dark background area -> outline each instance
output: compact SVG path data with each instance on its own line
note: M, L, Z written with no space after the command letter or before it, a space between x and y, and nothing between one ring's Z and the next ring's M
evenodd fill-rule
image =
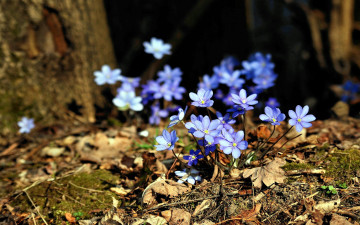
M250 54L259 51L265 54L270 53L275 64L275 71L278 75L276 86L267 91L266 97L277 97L284 112L298 105L308 104L319 120L331 117L330 108L340 99L330 89L330 85L344 83L344 75L336 71L333 67L330 55L330 45L326 28L321 30L325 67L318 62L312 38L307 10L318 13L325 23L330 23L330 14L333 6L332 1L319 1L313 0L289 1L275 0L269 1L209 0L195 1L191 0L175 1L160 0L144 1L139 0L129 1L105 1L109 25L118 64L124 75L132 77L141 76L154 61L152 55L144 54L142 43L153 37L161 38L166 42L173 39L174 35L178 30L184 37L180 39L175 39L177 47L173 49L172 54L164 63L174 67L179 67L183 72L183 79L182 84L188 92L196 90L199 78L205 74L213 75L212 67L218 65L225 56L232 55L242 61L247 59ZM358 67L352 64L350 77L359 76ZM354 43L359 40L359 30L354 29L353 36ZM192 10L199 5L202 7L197 16ZM193 26L188 26L185 21L192 20ZM359 13L355 11L355 22L359 17ZM359 1L355 1L355 7L359 7Z

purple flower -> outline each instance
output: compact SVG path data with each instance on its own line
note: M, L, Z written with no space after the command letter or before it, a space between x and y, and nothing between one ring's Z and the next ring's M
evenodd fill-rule
M199 90L198 90L197 94L190 92L189 97L193 100L192 105L196 106L197 107L209 107L213 105L214 101L209 99L212 97L213 93L213 91L211 90L206 91L205 89L201 89Z
M210 152L214 152L216 148L216 141L214 142L209 142L205 139L206 140L200 139L199 138L198 143L199 145L204 147L205 149L205 155L209 155Z
M232 118L236 118L238 115L242 115L245 114L246 110L243 107L235 105L233 108L227 110L228 113L232 113ZM249 107L246 109L250 110L254 108L253 107Z
M286 116L282 113L281 112L279 108L273 108L266 106L265 109L265 114L261 114L259 117L262 121L269 122L273 125L280 125L280 122L284 120Z
M145 52L151 54L153 54L156 59L161 59L165 54L169 55L171 54L170 50L172 45L164 43L163 40L153 37L150 42L144 42L143 44L145 48Z
M239 95L233 94L232 95L232 101L236 104L240 105L243 109L247 111L252 109L254 108L250 105L254 105L258 103L257 99L256 101L257 94L253 94L247 97L246 91L245 89L241 89L239 93Z
M218 78L219 77L215 76L210 77L209 75L205 74L202 79L202 83L201 81L198 85L199 89L203 89L207 90L216 89L218 86L219 85Z
M236 70L230 73L225 72L220 79L220 83L226 84L227 86L236 88L240 89L245 82L245 80L241 78L238 78L242 75L242 71L238 70Z
M220 128L224 128L228 129L232 128L231 125L232 123L233 125L236 121L234 119L230 119L230 114L228 113L224 115L226 116L221 116L223 115L219 112L216 112L217 117L220 121L220 126L223 126Z
M31 130L35 127L34 123L34 119L25 117L21 117L23 118L17 123L20 128L20 133L30 133Z
M178 115L174 115L170 117L170 124L168 125L168 129L169 128L177 124L183 120L186 113L188 107L186 106L185 110L184 110L181 108L178 109Z
M235 132L231 134L232 133L227 132L226 129L222 129L222 134L224 138L219 140L220 148L226 154L232 154L233 158L239 158L241 154L241 150L245 150L246 149L248 145L247 141L243 140L244 136L244 132L242 131Z
M278 99L270 97L266 103L265 104L265 105L270 107L272 108L276 108L280 106L280 103L276 100Z
M198 120L195 121L194 124L196 128L196 131L193 133L195 137L201 138L204 137L209 141L212 142L214 142L214 138L221 132L220 128L219 130L220 120L216 119L210 122L210 120L208 116L204 116L206 117L203 117L202 121Z
M265 57L262 53L258 52L254 55L253 67L255 71L255 74L256 76L260 74L268 73L269 71L273 71L273 70L275 66L271 61L271 54L266 54Z
M187 122L185 125L185 127L189 130L188 132L192 134L197 130L198 130L198 129L195 124L195 121L200 121L200 123L203 119L203 116L201 115L200 114L197 118L193 113L190 117L191 122Z
M215 93L214 97L219 100L223 99L225 96L221 89L216 89L216 93Z
M183 96L182 96L186 91L187 90L183 87L179 86L179 84L181 80L181 78L176 78L178 79L175 79L171 82L169 82L169 88L167 94L165 94L164 98L169 101L172 101L165 98L168 94L170 97L170 95L174 97L174 99L178 100L182 100Z
M163 118L168 116L168 112L165 110L161 110L158 104L157 104L153 106L151 106L152 114L149 118L149 123L153 125L159 125L160 123L160 119L161 121L160 117Z
M134 89L138 87L140 83L140 78L138 77L131 78L129 77L124 77L120 80L124 83L122 84L127 84L133 87Z
M183 156L184 161L185 160L188 160L188 164L189 166L196 165L198 161L198 159L204 158L204 156L203 155L199 155L200 151L201 150L197 150L195 151L191 149L190 151L190 155L186 156Z
M117 93L121 92L122 91L128 92L135 91L134 87L130 84L128 83L122 83L121 87L117 89Z
M304 128L308 128L312 126L312 125L310 122L314 121L316 118L312 114L306 115L308 113L309 109L309 108L306 104L303 108L299 105L297 105L296 108L295 113L293 110L289 110L289 116L291 119L289 120L289 124L296 127L296 131L299 132Z
M274 83L277 77L277 75L271 71L267 72L269 73L264 73L260 75L253 78L253 82L256 84L256 88L259 89L267 89L275 85L275 83Z
M123 110L128 110L129 108L135 111L140 111L143 109L143 105L141 104L142 98L140 97L136 97L134 91L128 92L124 91L120 91L117 95L113 100L113 102L120 110L125 111Z
M122 79L121 72L121 70L120 69L116 69L112 70L111 69L108 65L103 65L101 69L101 71L95 71L94 74L95 78L95 82L99 85L108 84L114 84Z
M167 150L171 150L175 147L175 143L177 142L179 138L176 136L176 132L174 129L171 133L171 134L166 130L164 128L162 135L163 136L160 136L156 137L156 141L160 144L158 145L153 145L155 146L157 151Z
M159 82L165 82L180 78L181 78L182 72L180 69L181 68L176 68L172 69L169 65L165 65L163 71L160 71L157 73L159 78L156 80Z
M195 182L198 181L200 182L201 181L201 177L198 175L199 173L200 172L195 169L188 170L184 169L181 171L175 171L175 175L179 177L181 177L178 181L178 183L182 183L187 182L193 185L195 185Z

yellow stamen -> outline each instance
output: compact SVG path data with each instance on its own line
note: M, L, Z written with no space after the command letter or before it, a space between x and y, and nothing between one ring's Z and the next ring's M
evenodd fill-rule
M238 145L235 143L233 143L233 147L236 147Z
M168 144L167 142L167 146L170 147L171 145L170 141Z
M299 119L297 119L298 122L302 122L301 121L300 117Z
M193 154L192 159L196 159L196 155L195 157Z
M241 100L243 101L241 102L245 104L246 102L246 100Z
M206 102L203 100L201 100L201 104L204 104Z
M275 118L271 119L274 121L272 122L276 122L276 119Z
M204 133L208 134L210 132L207 130L205 130Z

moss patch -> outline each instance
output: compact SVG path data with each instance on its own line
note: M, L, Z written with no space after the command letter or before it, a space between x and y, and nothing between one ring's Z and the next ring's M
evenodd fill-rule
M282 167L285 171L294 170L306 170L315 168L316 167L311 164L305 163L287 163Z
M104 170L97 170L91 173L81 173L50 182L44 182L32 188L27 191L37 207L39 206L41 212L47 220L54 224L58 224L65 220L64 213L70 213L77 216L77 219L88 219L93 217L97 214L94 212L101 212L112 207L112 197L116 197L116 195L108 190L112 187L115 186L119 179L119 177L112 174L108 171ZM33 207L31 203L25 194L21 194L16 200L12 202L12 206L20 208L21 211L30 211Z

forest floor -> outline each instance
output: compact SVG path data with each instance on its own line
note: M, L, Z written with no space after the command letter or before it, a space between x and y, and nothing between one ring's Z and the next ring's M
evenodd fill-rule
M203 179L201 183L195 185L178 183L173 171L181 169L179 162L175 162L171 151L157 152L153 147L154 139L162 129L158 128L149 128L148 138L139 135L135 126L105 126L85 125L69 126L61 125L49 127L37 128L28 135L18 136L11 140L1 139L0 162L0 224L152 224L311 224L360 224L360 119L349 118L317 121L299 137L282 146L285 142L280 142L267 155L264 160L251 162L251 165L232 170L230 174L214 173L214 169L203 161L198 167ZM253 148L271 133L266 126L249 125L248 131L249 149ZM175 152L186 152L195 147L185 130L177 129L178 136L182 137L175 148ZM285 131L285 125L281 125L276 132ZM221 155L224 166L227 162L226 155ZM287 139L291 139L296 133L287 135Z

